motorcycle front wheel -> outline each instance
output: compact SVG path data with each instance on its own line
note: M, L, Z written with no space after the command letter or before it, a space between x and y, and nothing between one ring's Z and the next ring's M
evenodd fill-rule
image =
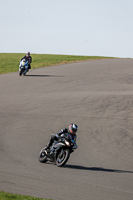
M47 162L46 154L44 150L45 149L42 149L39 154L39 158L38 158L41 163L43 163Z
M70 153L69 149L61 149L57 155L56 164L58 167L61 167L65 165L69 158L70 154Z
M22 74L22 70L19 71L19 76L23 75Z

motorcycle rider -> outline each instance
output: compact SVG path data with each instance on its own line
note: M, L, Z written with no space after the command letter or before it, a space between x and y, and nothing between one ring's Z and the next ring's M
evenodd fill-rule
M47 150L47 152L52 145L55 139L57 141L61 139L61 138L65 138L69 136L70 139L74 141L74 146L75 150L77 148L76 139L77 138L76 133L78 129L78 126L75 124L72 123L70 124L68 129L66 128L59 130L61 131L56 134L55 136L53 133L46 147L45 146L45 150Z
M22 58L21 59L21 60L25 59L28 60L28 70L31 69L31 65L30 65L32 62L32 57L30 56L30 52L27 52L25 56Z

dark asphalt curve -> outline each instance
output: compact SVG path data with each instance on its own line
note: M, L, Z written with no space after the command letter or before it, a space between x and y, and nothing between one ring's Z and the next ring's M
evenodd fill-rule
M102 60L88 61L76 63L30 70L27 76L19 77L18 72L2 75L0 75L0 190L27 195L45 198L51 198L55 200L133 200L133 59L104 59ZM51 163L43 164L38 161L38 156L39 152L47 143L51 135L56 133L62 128L67 127L71 122L78 124L79 127L77 140L78 148L70 157L65 167L60 168Z

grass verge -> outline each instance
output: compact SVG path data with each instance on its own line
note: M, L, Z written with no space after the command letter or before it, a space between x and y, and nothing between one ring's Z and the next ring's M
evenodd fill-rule
M63 55L59 55L41 54L32 54L32 66L31 64L32 69L43 67L56 65L69 63L83 61L88 60L103 59L108 58L112 58L110 57L89 56L79 56ZM0 53L0 74L10 73L11 72L15 72L19 70L19 65L20 59L26 54L18 53Z
M8 193L1 191L0 194L0 200L53 200L51 199L45 199L37 198L29 196L23 196L21 195Z

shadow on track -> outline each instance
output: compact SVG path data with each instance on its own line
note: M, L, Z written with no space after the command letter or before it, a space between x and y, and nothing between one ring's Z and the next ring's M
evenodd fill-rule
M81 170L96 171L108 172L121 173L133 173L133 171L127 171L121 170L109 169L98 167L87 167L76 165L65 165L64 168L68 168Z
M25 77L29 77L27 76L34 77L64 77L66 76L62 76L50 75L25 75Z

